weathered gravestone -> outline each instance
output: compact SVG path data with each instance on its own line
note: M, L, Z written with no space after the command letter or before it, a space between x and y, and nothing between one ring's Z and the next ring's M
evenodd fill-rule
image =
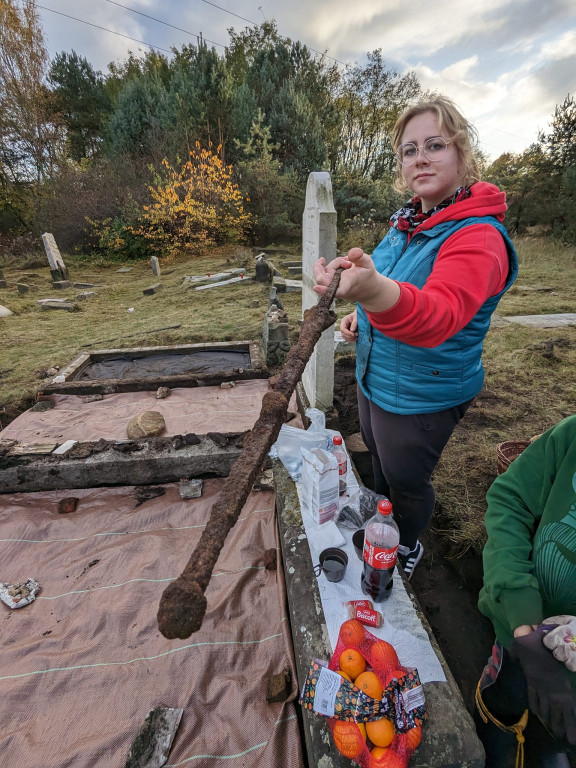
M153 255L150 259L150 263L152 271L155 276L160 276L161 273L159 261L158 257L154 256Z
M53 235L50 233L43 233L42 239L50 266L51 274L54 286L60 288L69 287L69 274L59 250Z
M333 202L330 175L326 172L312 172L309 176L307 185L305 207L303 215L302 258L302 308L303 312L317 304L319 296L314 291L313 265L318 258L325 257L327 264L336 257L337 216ZM302 376L302 381L306 395L311 407L318 408L326 412L332 408L334 383L334 328L330 327L324 332L319 340Z

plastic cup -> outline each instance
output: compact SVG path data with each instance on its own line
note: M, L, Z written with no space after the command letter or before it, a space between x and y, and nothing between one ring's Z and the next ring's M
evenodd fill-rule
M344 551L338 548L328 548L321 552L319 558L319 564L315 566L315 572L318 577L323 572L329 582L338 582L343 579L346 569L348 561L348 556Z
M365 535L365 529L362 528L356 531L353 535L352 540L355 551L359 559L363 560L364 539Z

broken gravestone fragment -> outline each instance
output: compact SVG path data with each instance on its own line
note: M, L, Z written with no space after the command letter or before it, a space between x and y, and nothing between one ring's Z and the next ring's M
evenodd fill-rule
M144 411L131 419L127 426L127 437L132 440L147 437L154 437L159 435L165 430L166 426L164 418L161 413L154 411Z
M184 479L180 481L179 488L179 492L182 499L190 499L202 497L203 479L196 479L186 480Z
M12 584L0 583L0 600L13 609L21 608L35 600L36 595L40 588L39 584L35 579L30 578L23 582Z
M146 295L153 295L157 293L161 290L162 290L163 286L161 283L157 283L145 289L143 289L143 294Z
M126 763L124 768L161 768L166 762L183 713L183 708L171 708L161 705L150 711L131 746Z

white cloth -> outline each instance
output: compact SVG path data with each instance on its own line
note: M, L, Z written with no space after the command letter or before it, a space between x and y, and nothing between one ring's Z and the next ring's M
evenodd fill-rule
M385 602L373 605L384 616L381 628L366 627L371 633L393 645L403 666L417 668L422 683L436 681L445 682L446 678L426 632L418 618L415 608L406 590L401 576L396 573L390 596ZM329 582L322 572L318 578L320 596L332 649L336 646L341 624L349 618L344 604L349 600L366 599L366 595L362 593L360 584L363 565L355 551L352 542L353 531L340 529L333 523L326 523L321 526L316 525L311 516L302 511L302 517L313 564L318 564L320 552L327 547L340 546L348 556L348 564L343 580L337 583ZM349 468L347 480L351 494L359 487L353 473ZM340 544L335 543L334 527L340 535ZM348 496L342 496L340 505L348 503ZM296 483L298 495L301 501L301 485Z

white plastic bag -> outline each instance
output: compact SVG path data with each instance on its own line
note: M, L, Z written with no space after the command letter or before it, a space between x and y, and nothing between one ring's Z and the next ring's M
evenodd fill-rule
M325 414L318 409L308 409L305 414L312 422L307 430L300 429L284 424L281 428L278 438L270 450L270 455L274 458L279 458L293 480L298 481L301 475L302 467L302 448L311 451L317 448L327 448L332 439L325 427Z

